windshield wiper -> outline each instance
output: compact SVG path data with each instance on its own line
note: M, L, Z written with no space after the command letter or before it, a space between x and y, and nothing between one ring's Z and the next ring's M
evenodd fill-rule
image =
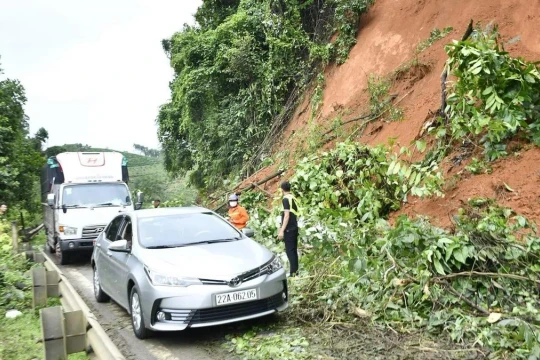
M120 206L122 205L116 204L111 203L113 202L108 202L106 203L102 203L95 205L98 206Z
M186 246L190 245L192 244L179 244L175 245L163 245L149 246L145 248L147 249L159 249L174 248Z
M209 244L226 242L230 242L234 241L241 240L241 238L236 237L234 238L228 238L222 239L210 240L198 242L190 243L189 245L205 244Z
M226 239L209 240L205 241L183 244L169 245L165 245L149 246L145 248L149 249L159 249L174 248L183 247L202 244L208 244L226 242L241 240L241 238L230 238Z

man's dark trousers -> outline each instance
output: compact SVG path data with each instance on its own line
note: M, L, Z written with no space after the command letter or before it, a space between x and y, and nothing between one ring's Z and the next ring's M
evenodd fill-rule
M286 252L290 265L290 272L291 276L295 275L298 270L299 265L298 262L298 254L297 250L298 242L298 228L295 229L285 230L284 235L284 240Z

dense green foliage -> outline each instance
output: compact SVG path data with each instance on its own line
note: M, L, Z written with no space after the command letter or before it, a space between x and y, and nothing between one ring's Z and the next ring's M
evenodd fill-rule
M420 329L434 336L444 334L456 342L486 347L495 357L513 356L526 359L531 355L540 356L540 295L537 288L540 284L540 237L534 226L522 217L485 199L474 199L454 216L455 229L451 231L438 228L421 218L416 220L400 217L393 226L381 218L364 216L394 196L378 189L377 184L397 183L396 188L408 184L407 178L393 177L393 172L375 170L374 176L355 175L363 181L361 186L353 181L341 182L348 170L331 177L341 169L328 171L322 164L339 164L339 157L327 162L329 155L324 155L320 162L301 163L293 179L293 192L301 195L302 204L308 204L301 231L302 255L300 279L291 283L295 314L306 321L350 322L355 317L369 318L400 331ZM264 200L260 193L243 194L242 202L252 214L249 225L256 229L259 241L279 252L283 251L282 243L276 244L275 213L269 214L257 205ZM356 206L340 207L339 202L347 201L355 191L361 191L363 198L369 199L370 209L359 211ZM362 174L361 162L351 161L346 166ZM388 168L388 162L381 159L382 168ZM337 194L349 194L340 199Z
M47 130L40 128L34 137L30 137L28 119L23 110L26 99L24 88L17 80L5 79L0 81L0 201L10 203L17 203L26 208L34 209L37 205L33 186L41 166L44 162L44 158L41 152L42 143L48 138ZM0 68L0 76L3 72Z
M494 160L506 154L506 142L518 133L540 146L540 68L538 63L532 63L519 58L514 58L502 49L496 30L484 32L479 30L473 33L471 39L459 42L455 41L446 48L448 55L447 68L457 79L449 92L447 109L450 119L450 133L454 139L473 138L481 135L480 144L484 146L487 159Z
M405 200L408 194L423 196L434 194L440 194L441 174L437 172L437 163L424 168L416 164L409 165L397 160L389 154L388 150L383 147L372 148L354 143L339 143L335 149L321 155L303 159L296 167L291 183L296 186L296 190L301 197L306 199L305 206L318 210L318 216L344 221L358 218L362 223L385 217L391 212L399 209L401 201Z
M452 141L478 141L484 148L489 161L505 154L506 143L517 133L536 143L538 136L539 75L537 64L513 58L499 48L496 34L476 32L470 40L455 42L446 48L450 57L447 67L457 78L450 91L447 110L448 122L435 129L441 146L430 151L420 163L407 164L392 157L382 148L370 148L352 144L338 144L334 150L299 162L291 181L307 210L301 233L303 252L300 279L291 283L291 291L299 295L292 301L297 315L306 321L353 322L354 317L368 319L400 331L409 332L419 329L436 337L442 335L468 347L474 347L493 358L540 359L540 266L540 236L534 223L489 199L472 199L453 215L453 227L449 229L436 228L425 218L412 219L402 216L390 223L384 219L389 212L398 209L408 193L423 196L438 193L443 181L435 171ZM276 228L274 214L269 214L258 205L265 201L259 194L243 194L243 202L253 214L249 224L256 229L260 241L278 251L283 251L283 244L275 244ZM467 168L471 173L492 172L487 163L475 158ZM384 83L371 81L371 85L385 93ZM421 152L426 149L426 141L417 141L416 146Z
M335 58L342 63L354 43L360 14L368 8L373 0L328 0L324 1L268 0L216 1L204 1L195 16L199 26L188 26L163 43L176 75L171 85L172 101L163 105L158 117L159 135L165 157L166 168L175 174L191 171L190 182L200 188L213 188L221 184L224 178L239 171L244 161L251 158L268 133L273 120L281 114L288 99L298 97L307 84L318 72L318 65ZM330 36L337 31L337 38L333 45L329 43Z

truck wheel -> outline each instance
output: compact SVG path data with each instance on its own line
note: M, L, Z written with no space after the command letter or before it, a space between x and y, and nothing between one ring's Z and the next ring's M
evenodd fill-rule
M55 250L57 260L60 265L66 265L69 261L69 255L65 253L62 252L59 241L57 241L56 244L56 252Z
M50 245L50 244L47 240L46 246L50 254L54 254L56 252L56 248Z

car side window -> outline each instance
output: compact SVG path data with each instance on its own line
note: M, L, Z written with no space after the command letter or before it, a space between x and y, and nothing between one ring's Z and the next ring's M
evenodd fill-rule
M106 238L111 241L115 241L119 239L116 238L117 233L122 222L124 216L118 216L111 222L106 233Z
M121 237L121 238L126 240L128 248L131 249L133 236L132 225L131 219L127 216L126 215Z

